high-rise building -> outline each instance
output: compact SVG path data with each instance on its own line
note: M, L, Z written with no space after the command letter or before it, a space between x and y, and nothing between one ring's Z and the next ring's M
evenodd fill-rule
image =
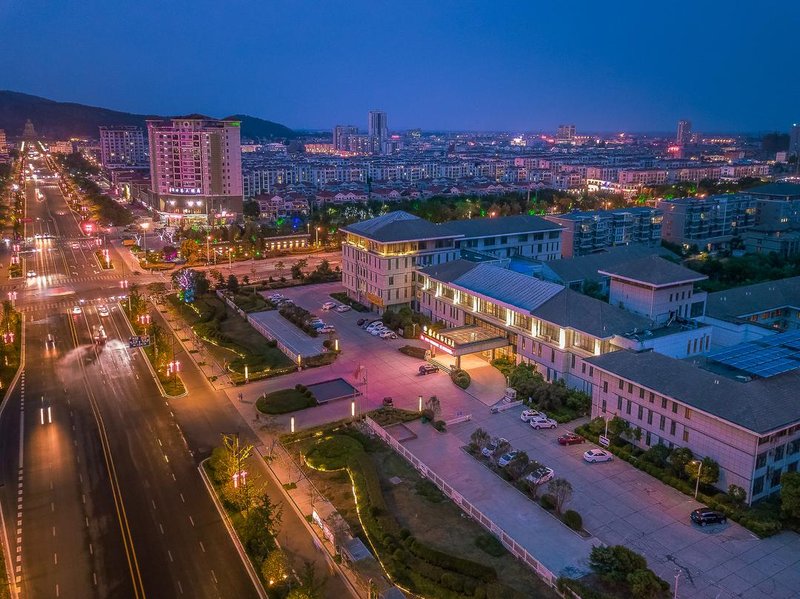
M8 154L7 139L5 131L6 130L0 129L0 156L4 156Z
M569 141L573 140L576 136L576 126L573 124L569 124L565 125L559 125L557 130L556 139L559 141Z
M371 149L372 153L377 154L385 153L385 143L388 138L388 122L386 112L377 110L369 111L368 120L368 133L370 140Z
M345 151L349 150L349 137L352 136L358 135L358 127L351 125L336 125L333 130L333 148L337 151Z
M110 169L125 168L147 168L147 157L144 133L141 128L133 126L105 127L100 128L100 142L101 160L103 167Z
M790 132L790 136L789 153L794 155L800 157L800 124L796 123L791 126Z
M681 145L686 145L691 142L692 134L692 126L691 121L687 120L679 120L677 127L676 142Z
M147 120L148 128L151 173L150 206L169 219L189 218L211 222L232 221L242 210L243 197L240 137L240 121L212 119L196 115L162 120Z

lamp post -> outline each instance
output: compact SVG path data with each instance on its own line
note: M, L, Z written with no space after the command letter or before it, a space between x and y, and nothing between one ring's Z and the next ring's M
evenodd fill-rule
M206 249L207 251L206 256L207 260L207 264L210 264L211 260L210 253L210 244L211 236L207 234L206 239Z
M315 229L315 246L318 247L319 247L319 233L321 229L321 227L317 226Z
M146 251L147 253L146 244L146 238L147 230L149 226L149 223L145 222L141 224L141 227L143 231L143 248L145 255L145 260L146 258Z
M677 599L678 595L678 584L679 578L682 572L679 568L674 576L675 581L674 588L673 599Z
M694 497L696 500L699 492L699 490L700 479L702 468L702 461L700 460L694 460L697 464L698 470L697 474L696 487L694 495Z

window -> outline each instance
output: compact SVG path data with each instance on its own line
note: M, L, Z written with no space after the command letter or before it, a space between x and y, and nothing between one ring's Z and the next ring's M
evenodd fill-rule
M623 381L624 380L620 379L618 381L618 387L619 389L623 389Z
M687 419L691 419L692 410L690 408L686 407L685 408L684 413L684 417Z
M603 392L606 393L608 392L608 381L603 381Z
M627 400L626 405L626 414L630 415L631 413L631 409L632 403L631 405L631 400Z
M659 426L659 430L664 431L665 429L665 416L661 414L660 419Z
M632 392L632 384L630 383L628 383L627 387L627 391L630 395Z
M618 410L622 410L622 405L623 401L622 397L618 395L618 401L617 408Z
M670 435L673 436L675 435L676 431L676 422L673 420L670 425Z
M645 440L646 445L649 446L651 445L651 434L648 430L646 433Z
M800 439L795 439L795 440L789 443L787 449L787 455L792 455L800 451Z
M684 428L683 433L683 437L682 435L683 442L688 442L689 440L689 433L688 429Z
M758 454L755 468L758 469L762 468L766 466L767 459L767 455L765 451L764 453Z
M764 476L761 476L754 479L753 488L753 496L758 495L762 493L764 488Z
M653 416L653 412L652 410L648 410L647 423L648 425L652 425Z
M643 388L639 388L639 398L644 398L644 390Z
M667 399L663 397L661 399L661 405L662 409L666 409L667 407Z
M642 420L643 416L643 406L639 405L638 408L638 417L637 415L638 420Z
M672 412L677 414L678 410L678 404L675 402L673 402L672 405Z
M780 480L783 469L778 467L777 469L773 470L771 476L770 482L770 486L773 487L780 485Z
M655 396L653 392L650 392L649 395L649 402L651 403L655 402L654 401Z
M774 452L773 461L775 462L780 461L783 459L785 451L785 447L786 446L782 445L780 446L775 448Z
M605 413L607 408L607 403L605 399L603 399L602 402L602 412Z
M587 364L583 363L582 364L581 370L584 375L586 372L586 365ZM573 367L574 365L574 361L575 357L573 354Z

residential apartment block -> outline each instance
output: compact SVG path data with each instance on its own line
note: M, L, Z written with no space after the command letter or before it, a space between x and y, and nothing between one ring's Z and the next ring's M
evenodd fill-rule
M487 254L499 258L507 258L521 256L546 261L560 258L562 251L562 227L543 218L529 215L517 215L515 216L465 219L446 223L446 228L463 236L456 243L457 248Z
M143 129L134 126L128 127L100 127L100 148L101 162L104 168L113 169L148 168L147 148Z
M650 246L660 245L661 240L663 215L661 210L648 207L632 207L618 210L575 212L557 215L549 215L544 218L563 227L562 255L566 258L585 255L607 248L632 244Z
M751 196L744 194L726 194L701 198L694 197L660 200L656 206L663 211L662 239L688 247L695 246L705 251L716 251L728 248L733 237L739 235L756 224L756 202Z
M190 219L202 222L222 222L234 219L242 212L242 179L240 137L240 123L236 121L223 121L193 115L164 120L148 120L151 186L149 197L150 208L158 212L168 219Z

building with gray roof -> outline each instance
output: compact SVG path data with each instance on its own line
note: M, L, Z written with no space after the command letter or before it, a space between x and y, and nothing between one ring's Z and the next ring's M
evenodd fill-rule
M456 242L461 249L486 253L499 258L507 258L515 256L521 256L543 260L553 260L561 257L561 235L563 227L538 216L523 214L519 215L500 217L474 218L447 222L444 226L450 230L459 233L464 237Z

